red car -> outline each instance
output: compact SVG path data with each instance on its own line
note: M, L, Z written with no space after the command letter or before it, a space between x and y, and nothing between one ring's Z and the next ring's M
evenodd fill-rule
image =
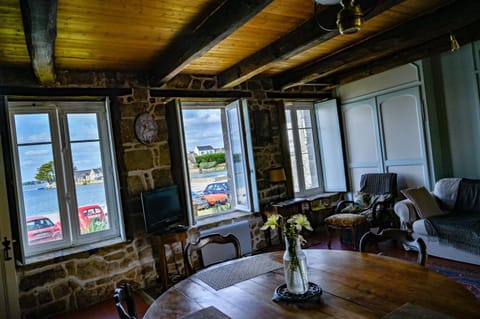
M204 197L208 202L210 206L213 206L217 204L217 203L221 204L225 204L228 200L228 195L224 193L215 193L211 194L205 194L203 195Z
M37 244L46 242L56 240L62 239L62 233L61 226L60 222L54 223L47 217L41 216L31 217L26 219L27 226L28 240L29 244Z
M96 204L91 205L85 205L78 208L79 221L80 225L80 229L82 234L89 232L90 228L90 224L98 221L107 223L105 214L103 210L100 206Z

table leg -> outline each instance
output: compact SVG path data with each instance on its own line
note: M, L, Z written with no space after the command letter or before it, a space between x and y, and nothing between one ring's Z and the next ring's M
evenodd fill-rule
M328 249L331 249L332 236L333 228L331 231L330 228L327 224L326 226L326 229L328 237L328 245L327 243Z

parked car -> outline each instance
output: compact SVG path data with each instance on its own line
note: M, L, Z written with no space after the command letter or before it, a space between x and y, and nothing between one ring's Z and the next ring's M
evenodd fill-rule
M42 216L28 217L26 221L27 226L28 242L30 245L42 243L55 240L62 239L61 222L53 223L48 217Z
M89 232L92 223L101 223L105 224L107 221L105 213L100 206L96 204L86 205L78 207L78 213L81 233L83 234Z
M205 195L210 194L219 194L221 193L229 195L230 193L229 186L228 182L213 182L215 183L211 183L206 186L203 192Z
M209 208L210 206L209 202L207 200L204 195L198 192L192 191L192 203L198 206L196 207L200 210Z
M224 193L214 193L212 194L204 194L205 199L207 200L210 206L213 206L217 204L225 204L228 200L228 195Z

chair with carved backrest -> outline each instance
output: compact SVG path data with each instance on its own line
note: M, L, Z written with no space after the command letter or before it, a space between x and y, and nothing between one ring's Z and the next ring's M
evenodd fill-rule
M360 246L359 248L360 252L366 252L367 246L373 244L377 245L378 243L383 242L390 240L401 244L405 250L413 250L418 252L417 263L425 267L427 263L427 252L426 245L422 238L414 239L411 235L411 233L405 230L396 229L392 228L385 228L380 233L376 234L372 232L368 232L363 235L360 241Z
M137 319L138 317L135 304L135 300L130 285L126 283L121 283L115 290L113 296L116 308L118 312L120 319Z
M188 274L192 274L196 272L197 268L196 269L193 257L193 253L196 252L198 257L198 263L200 268L205 268L202 256L202 248L210 244L220 244L224 245L229 244L233 245L233 249L235 250L235 258L241 258L241 248L239 240L233 234L229 234L225 236L218 234L212 234L199 238L196 242L187 244L184 251L184 260L186 269Z

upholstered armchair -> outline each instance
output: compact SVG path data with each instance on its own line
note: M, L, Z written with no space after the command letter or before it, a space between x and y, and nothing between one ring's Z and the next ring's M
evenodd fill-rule
M340 201L337 205L335 213L347 213L360 214L367 217L367 222L370 227L379 227L379 230L387 227L391 227L395 225L393 208L397 194L397 173L370 173L361 175L360 190L353 194L353 200L346 200Z

